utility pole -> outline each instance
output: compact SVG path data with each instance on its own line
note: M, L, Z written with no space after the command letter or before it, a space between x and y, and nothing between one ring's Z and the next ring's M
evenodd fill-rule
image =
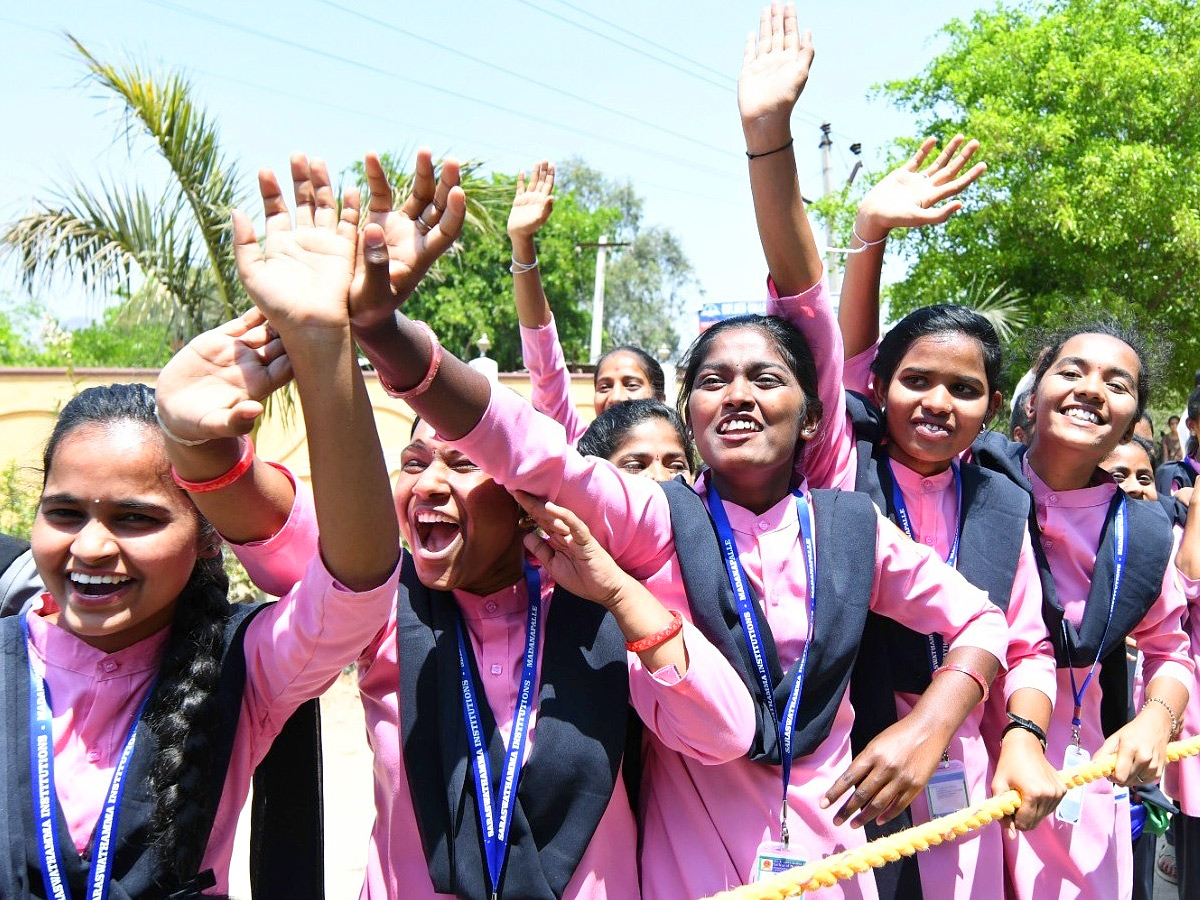
M827 122L821 125L822 137L819 147L821 151L823 178L825 196L831 196L833 192L833 178L831 152L832 146L831 133L831 124ZM841 279L840 274L835 267L836 255L827 249L826 258L826 267L828 275L831 295L836 298L840 296ZM834 248L833 218L830 214L826 219L826 248Z
M628 242L610 242L606 235L601 235L596 243L589 242L576 244L576 251L593 247L597 249L589 353L589 363L594 365L599 360L601 353L602 335L604 316L604 300L607 251L611 248L628 246Z

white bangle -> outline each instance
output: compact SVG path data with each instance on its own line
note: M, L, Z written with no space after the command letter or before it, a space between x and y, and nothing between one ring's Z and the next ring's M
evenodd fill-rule
M155 405L154 414L157 423L167 438L174 442L184 446L193 447L202 445L210 442L210 439L196 440L185 439L176 435L166 426L161 417L158 410L157 405Z
M539 261L536 255L531 263L523 263L513 258L509 271L514 275L523 274L536 269L539 265Z

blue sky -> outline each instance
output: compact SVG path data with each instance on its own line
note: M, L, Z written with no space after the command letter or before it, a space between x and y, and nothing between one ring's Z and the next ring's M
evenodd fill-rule
M15 218L73 173L87 180L153 178L161 171L151 149L139 143L128 161L113 103L79 84L83 69L61 33L69 30L100 57L186 70L220 126L224 145L249 177L262 164L284 170L293 149L324 157L338 171L369 150L406 150L422 144L508 172L527 167L538 158L580 157L612 178L629 178L646 201L646 221L675 230L695 268L699 289L689 297L689 327L701 302L758 299L764 295L763 263L754 228L734 89L744 36L757 22L759 3L724 0L666 4L612 0L498 0L458 4L328 0L268 4L207 0L133 0L104 4L67 1L6 7L0 14L0 109L6 138L0 143L0 220ZM890 139L913 131L912 118L868 96L872 84L915 74L943 46L938 27L981 6L974 0L908 3L867 0L799 6L800 23L813 29L817 58L793 125L805 196L822 192L818 123L834 125L834 176L843 180L853 162L849 144L860 141L867 166L875 169ZM64 318L96 313L101 305L66 283L40 297ZM16 292L12 266L0 264L0 291Z

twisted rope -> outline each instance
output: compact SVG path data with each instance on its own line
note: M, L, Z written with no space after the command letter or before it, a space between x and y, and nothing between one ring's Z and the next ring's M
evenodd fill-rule
M836 882L848 879L959 837L1013 813L1022 803L1018 791L1010 790L959 811L878 839L863 846L826 857L755 883L741 886L715 895L708 900L781 900L833 886ZM1083 767L1058 772L1067 788L1078 787L1110 775L1115 768L1116 756L1110 756ZM1167 757L1170 762L1200 754L1200 736L1168 744Z

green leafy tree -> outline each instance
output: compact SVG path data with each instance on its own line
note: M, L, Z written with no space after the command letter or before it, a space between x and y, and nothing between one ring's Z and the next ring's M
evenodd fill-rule
M1200 362L1200 331L1195 328L1196 299L1200 290L1200 118L1195 113L1200 82L1200 4L1175 0L1058 0L978 11L969 22L954 20L942 30L950 44L918 77L886 84L885 93L898 105L916 113L922 132L946 138L958 130L980 140L989 171L967 197L968 211L943 226L908 235L907 248L915 261L907 278L889 293L894 312L1002 289L1022 297L1032 326L1051 326L1074 314L1107 311L1134 318L1151 336L1166 337L1176 344L1171 387L1182 393Z
M629 182L614 183L576 159L559 166L554 213L537 237L541 274L567 360L587 360L596 252L587 246L605 235L614 241L631 242L610 260L607 270L605 346L630 342L653 349L663 344L675 351L679 340L672 325L682 303L680 292L691 280L691 268L673 234L662 228L641 226L642 202ZM516 189L515 175L481 175L479 162L463 165L461 181L468 198L468 225L452 253L446 255L405 306L406 313L429 322L447 348L466 359L477 355L476 342L485 332L493 344L488 353L504 371L521 368L520 341L509 266L512 257L504 226ZM411 177L397 154L386 154L380 159L398 198L406 195ZM353 178L365 189L364 169L359 165L352 167Z

